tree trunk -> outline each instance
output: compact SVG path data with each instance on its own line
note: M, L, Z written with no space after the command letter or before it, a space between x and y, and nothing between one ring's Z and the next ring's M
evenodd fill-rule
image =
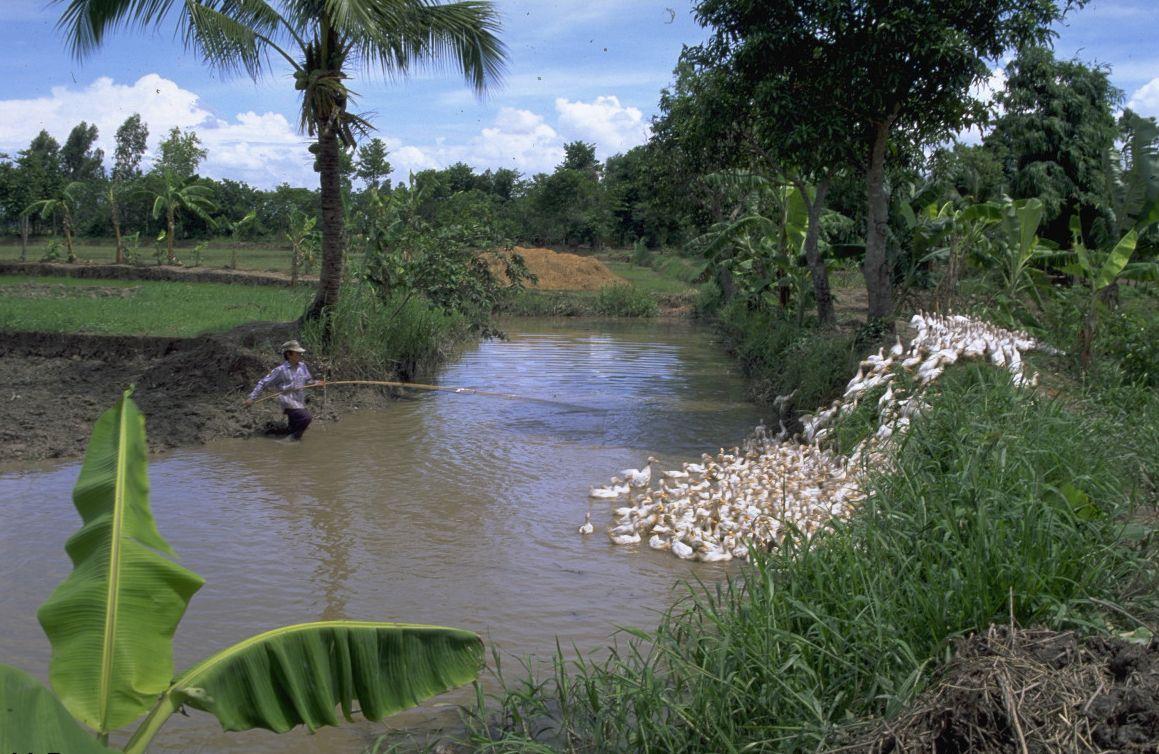
M124 264L124 252L122 236L119 221L119 212L116 200L116 186L115 182L110 181L108 194L112 221L115 237L115 264Z
M867 234L863 273L868 295L868 321L883 320L892 316L893 310L891 276L886 251L888 224L888 195L885 188L885 156L890 128L889 121L876 124L866 178L867 186Z
M339 147L338 136L329 124L319 127L317 160L320 177L320 198L322 217L322 259L319 277L319 286L314 300L305 314L304 319L318 318L326 308L337 305L343 269L344 238Z
M175 264L176 260L174 252L174 227L175 225L174 210L171 204L167 211L167 264Z
M825 204L830 179L826 178L819 181L816 187L814 200L808 204L808 224L804 247L807 262L811 273L819 320L822 325L831 325L835 318L832 298L830 290L825 260L821 258L819 248L820 216ZM797 186L808 203L808 196L803 186Z
M63 233L65 237L67 257L66 260L69 263L76 263L76 258L73 247L71 218L66 209L62 221Z
M26 215L22 215L20 224L21 244L21 254L20 261L24 262L27 261L27 251L28 239L30 231L30 218Z

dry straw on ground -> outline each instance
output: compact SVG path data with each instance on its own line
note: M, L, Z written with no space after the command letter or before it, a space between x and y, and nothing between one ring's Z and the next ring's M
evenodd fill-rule
M521 256L529 271L536 276L537 282L527 287L541 290L592 291L625 282L609 270L607 266L598 259L542 248L515 247L513 251Z
M880 724L857 741L836 751L881 754L889 752L974 752L978 754L1069 752L1159 752L1159 639L1143 645L1106 637L1079 638L1075 633L994 625L985 632L956 641L954 657L935 682L901 716Z

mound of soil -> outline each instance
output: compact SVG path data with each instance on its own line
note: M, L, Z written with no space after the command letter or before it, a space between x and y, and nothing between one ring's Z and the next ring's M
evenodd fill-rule
M147 436L151 450L201 444L215 438L284 433L285 423L272 399L247 410L242 402L257 381L279 362L278 345L295 335L292 324L261 323L240 328L229 333L182 339L150 337L16 333L0 333L0 358L4 362L5 378L0 394L5 420L0 426L0 460L16 462L83 455L94 421L115 402L125 388L135 384L134 398L146 417ZM317 421L334 421L347 410L389 400L376 391L326 391L307 391L307 401Z
M537 282L530 287L541 290L565 290L590 291L625 282L609 270L600 260L568 253L557 252L543 248L516 247L512 250L522 256L527 267L537 277Z
M839 749L879 754L890 752L917 752L998 754L1008 752L1125 752L1156 754L1159 750L1159 638L1142 644L1106 637L1081 638L1070 632L1056 632L1043 629L1023 630L994 625L986 632L957 641L953 658L940 677L903 715L880 726L858 744Z

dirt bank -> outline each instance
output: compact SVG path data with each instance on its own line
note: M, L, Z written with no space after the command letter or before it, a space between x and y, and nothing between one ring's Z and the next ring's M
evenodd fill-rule
M190 268L166 265L156 266L101 264L77 264L0 261L0 276L52 276L93 279L140 280L289 286L290 278L288 274L211 268ZM299 276L299 285L316 284L317 276Z
M131 384L136 386L135 399L146 416L148 441L153 450L200 444L216 438L260 435L279 432L284 424L273 400L247 410L241 403L256 381L278 362L277 345L294 335L291 324L260 323L246 326L228 333L183 339L148 337L14 333L0 332L0 357L3 361L4 378L0 396L4 421L0 423L0 463L81 456L95 420ZM310 407L317 421L336 421L341 414L361 406L383 405L389 399L376 391L349 389L310 392Z

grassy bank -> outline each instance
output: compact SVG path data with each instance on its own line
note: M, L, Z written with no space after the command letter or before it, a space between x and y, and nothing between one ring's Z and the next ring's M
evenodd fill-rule
M1154 540L1142 537L1138 506L1153 493L1145 477L1156 453L1146 436L1126 436L1118 429L1123 401L1130 400L1137 427L1159 424L1159 400L1148 391L1121 385L1119 395L1078 392L1065 401L1012 387L1007 374L985 366L963 365L946 374L931 407L899 450L895 470L876 473L865 509L847 523L836 522L811 542L793 542L756 558L728 583L717 587L693 586L652 632L629 632L605 659L555 657L553 675L505 680L505 691L471 718L470 746L482 751L654 751L658 752L815 751L833 748L848 726L898 712L924 685L949 652L951 638L995 622L1095 630L1136 627L1124 615L1156 618Z
M299 317L313 295L313 288L304 286L297 289L219 284L146 281L84 280L67 278L1 277L0 285L0 329L22 331L89 333L185 337L207 332L223 331L252 321L287 321Z

